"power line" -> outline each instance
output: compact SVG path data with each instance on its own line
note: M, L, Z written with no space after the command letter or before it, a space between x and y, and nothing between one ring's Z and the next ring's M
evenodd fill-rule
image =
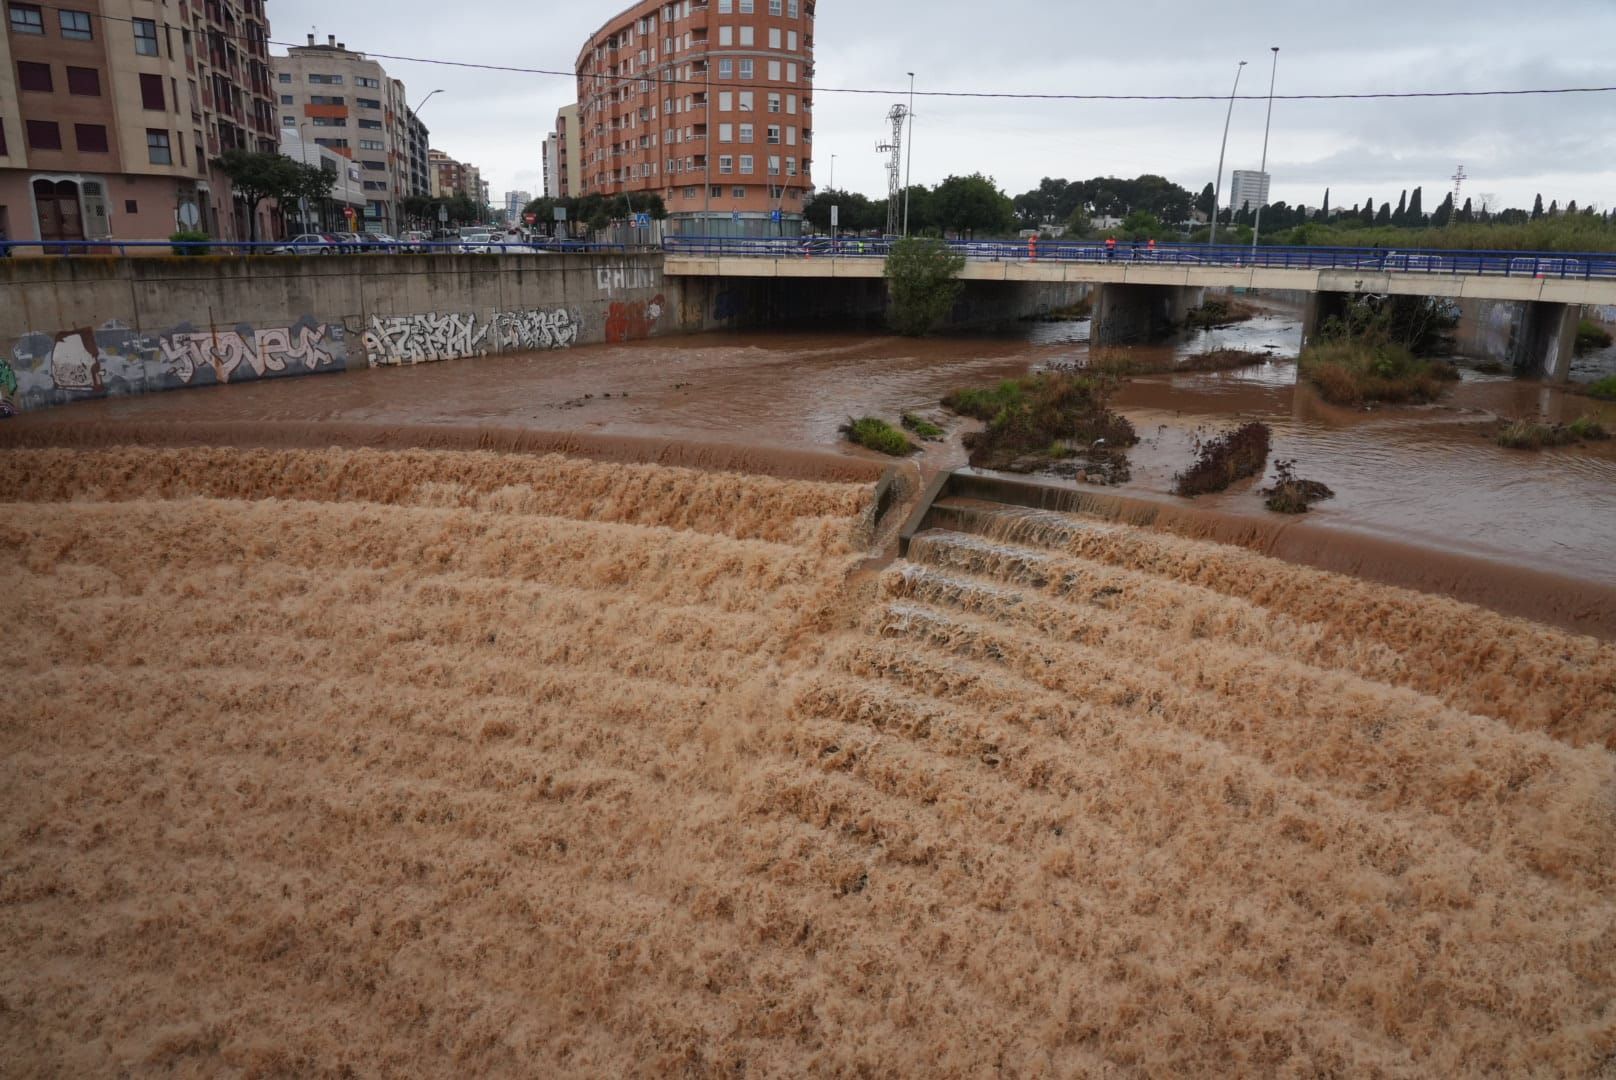
M667 78L652 73L624 75L608 74L582 74L575 71L384 53L355 48L369 58L460 69L558 77L573 80L590 79L624 85L637 81L653 82L662 87L686 86L706 89L778 89L774 84ZM1345 101L1578 95L1616 92L1616 86L1561 87L1508 89L1388 91L1283 94L1273 96L1278 101ZM915 90L916 97L968 99L1103 102L1176 102L1229 101L1228 94L1120 94L958 90ZM905 96L908 89L814 86L810 90L815 94ZM308 48L305 44L266 39L265 44L285 48ZM230 34L210 28L208 32L239 40L248 40L245 34ZM132 23L135 19L101 14L101 20ZM1235 100L1268 100L1268 95L1236 95ZM48 4L37 5L47 10L75 10Z

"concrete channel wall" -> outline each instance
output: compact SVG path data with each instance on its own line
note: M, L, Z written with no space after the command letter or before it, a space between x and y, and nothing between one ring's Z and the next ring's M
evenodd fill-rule
M751 279L664 275L664 257L649 255L382 255L126 258L17 258L0 260L0 415L106 396L343 371L354 367L397 365L616 342L716 328L879 320L886 303L884 280ZM1087 286L992 282L968 284L950 322L962 326L1040 314L1076 300Z

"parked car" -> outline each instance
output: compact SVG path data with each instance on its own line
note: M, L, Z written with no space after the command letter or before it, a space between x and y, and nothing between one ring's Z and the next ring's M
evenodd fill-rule
M320 233L304 233L293 237L283 245L271 250L276 254L330 254L340 249L340 240L335 235Z
M382 252L396 250L399 246L399 241L387 234L380 232L362 234L362 240L368 250Z
M473 232L462 234L459 252L467 254L493 254L499 251L500 247L495 241L493 234L489 232Z
M428 250L427 246L431 241L431 236L426 232L417 230L405 232L400 238L399 243L404 251L412 253L420 253Z

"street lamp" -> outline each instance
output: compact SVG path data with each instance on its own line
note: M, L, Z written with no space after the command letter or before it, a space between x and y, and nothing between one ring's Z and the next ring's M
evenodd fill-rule
M1268 99L1263 148L1259 174L1266 178L1266 156L1268 145L1274 89L1274 80L1277 73L1277 55L1280 47L1271 47L1272 57L1271 78ZM1254 256L1257 246L1262 205L1267 193L1265 191L1264 198L1260 198L1255 217L1252 247Z
M908 144L906 156L903 229L903 236L908 237L909 225L910 178L912 174L912 137L914 84L915 72L907 72L910 80L908 127L906 138Z
M1229 100L1215 183L1214 202L1211 215L1211 226L1209 236L1209 245L1215 244L1217 223L1221 198L1221 179L1225 156L1228 131L1236 92L1241 73L1248 61L1242 60L1238 62L1237 69Z
M410 117L414 117L418 119L419 112L423 109L425 104L434 96L445 91L441 88L432 90L421 99L414 108L410 110L410 116L405 117L406 131L408 132L409 121ZM401 199L400 204L401 212L403 204ZM402 212L399 219L402 220Z

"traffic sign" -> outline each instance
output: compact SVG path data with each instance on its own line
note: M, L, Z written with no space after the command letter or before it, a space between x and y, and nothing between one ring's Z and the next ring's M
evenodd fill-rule
M448 219L448 213L446 205L440 205L438 208L438 221L442 224L447 223Z
M776 209L771 212L771 221L778 224L782 219L782 212L778 209Z
M537 215L531 212L523 213L523 220L528 224L534 224L537 219Z
M648 212L638 212L634 214L634 227L645 228L650 227L650 216Z

